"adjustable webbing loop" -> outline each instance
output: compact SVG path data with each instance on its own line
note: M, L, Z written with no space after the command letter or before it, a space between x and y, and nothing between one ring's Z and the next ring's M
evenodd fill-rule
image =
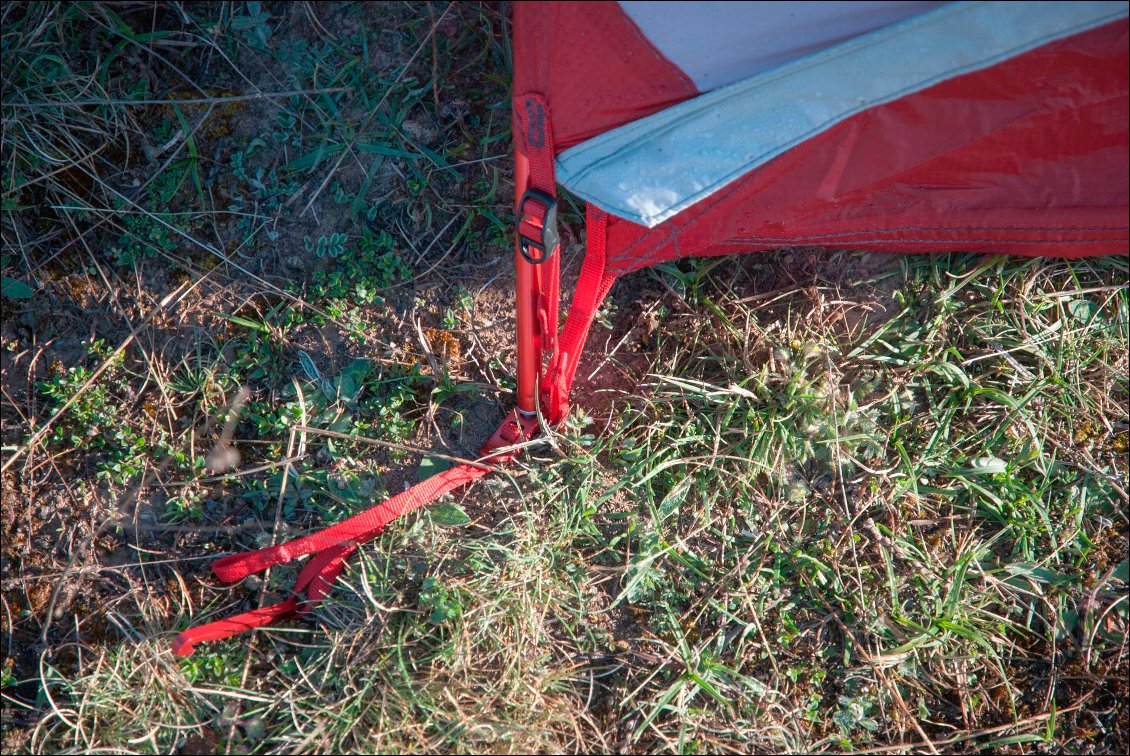
M514 98L515 134L516 148L527 157L529 169L527 188L518 204L516 228L518 249L525 260L537 267L537 315L543 352L552 355L556 346L558 319L560 257L559 253L560 239L557 229L556 208L557 191L555 178L553 133L547 100L539 94L529 93Z
M292 593L285 601L185 630L173 640L173 651L176 656L187 656L193 652L196 644L201 642L224 639L260 627L268 626L280 620L307 612L324 598L343 569L345 561L357 548L357 543L347 542L326 549L313 557L300 573ZM305 602L299 597L304 591L306 596Z

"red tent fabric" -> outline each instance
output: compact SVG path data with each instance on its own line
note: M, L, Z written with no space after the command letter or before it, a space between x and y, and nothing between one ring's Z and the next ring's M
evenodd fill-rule
M517 3L514 8L515 138L520 170L528 157L531 187L552 196L555 178L590 202L590 248L573 310L558 346L544 329L531 340L555 350L540 391L541 407L556 422L567 408L568 386L593 312L617 275L682 257L763 251L793 246L908 252L949 251L1072 257L1126 253L1128 233L1127 115L1128 59L1126 6L1115 3L843 3L828 11L855 17L827 22L863 30L845 40L833 31L799 52L783 41L773 68L759 71L737 38L765 33L782 3L697 3L688 18L665 15L663 3ZM702 24L729 34L733 60L715 51L713 71L689 74L664 52L697 67L711 40L686 43L681 30L710 14ZM534 311L552 311L557 274L536 272ZM543 107L552 145L530 146L530 114ZM684 179L704 162L717 164L689 183ZM752 122L751 135L718 136L718 129L743 130ZM524 305L519 259L519 309ZM875 28L894 13L902 19ZM520 392L520 407L532 409Z

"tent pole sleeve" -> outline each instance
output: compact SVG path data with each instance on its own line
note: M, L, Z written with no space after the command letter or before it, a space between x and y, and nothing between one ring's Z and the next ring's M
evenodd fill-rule
M521 253L519 237L516 232L514 255L516 276L517 372L517 408L525 414L536 413L537 384L541 366L541 337L537 313L537 307L539 291L537 266L527 261ZM518 206L528 186L529 178L529 158L519 149L515 150L515 215L518 216Z

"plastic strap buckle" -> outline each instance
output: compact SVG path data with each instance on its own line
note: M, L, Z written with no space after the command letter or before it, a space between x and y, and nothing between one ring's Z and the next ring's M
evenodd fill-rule
M529 188L523 195L519 205L517 226L519 239L519 249L524 259L531 264L541 264L551 259L560 242L556 222L556 200L546 193Z

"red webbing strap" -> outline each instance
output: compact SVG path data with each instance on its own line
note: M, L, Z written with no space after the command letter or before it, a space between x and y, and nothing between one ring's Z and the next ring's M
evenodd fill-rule
M224 582L238 581L250 575L306 555L315 554L301 572L292 595L286 601L193 628L179 634L172 645L177 656L189 655L198 642L223 639L307 611L324 597L357 547L380 534L389 522L489 473L490 468L461 464L424 481L374 507L326 529L275 546L226 557L213 564L213 572ZM538 313L543 349L552 353L548 374L542 385L543 410L552 423L559 423L567 413L569 391L584 343L597 309L616 277L605 274L606 216L590 204L587 215L587 251L576 293L560 339L556 338L559 295L560 249L544 250L552 257L536 266L539 294ZM528 188L556 199L553 144L547 104L540 95L530 94L515 98L516 140L529 161ZM531 437L538 429L538 420L514 412L483 447L483 455ZM544 223L549 217L548 209L532 198L531 219L518 218L519 232L535 240L544 233ZM512 460L518 453L513 449L488 456L487 462L499 464Z
M529 164L528 189L535 190L555 199L557 195L554 162L554 144L548 104L542 94L528 93L514 97L514 114L517 127L514 136L517 149L527 156ZM559 249L545 250L551 257L546 262L536 266L539 294L538 313L543 350L552 354L556 341L558 318L560 256ZM540 227L535 224L525 224L518 218L518 233L533 237L540 233Z
M598 308L615 281L615 276L606 273L607 214L590 203L587 207L586 238L586 254L571 306L541 393L542 410L552 424L560 423L567 415L570 389L588 333Z
M224 582L234 582L261 571L348 541L363 543L378 535L389 522L434 500L447 492L478 479L488 472L486 468L458 465L429 478L369 509L323 530L274 546L221 558L212 567L214 574Z
M367 510L321 531L274 546L221 558L213 566L213 572L224 582L237 581L255 573L309 554L315 554L300 573L291 596L286 601L185 630L173 640L173 652L179 656L190 655L198 642L224 639L307 611L323 599L343 569L345 561L360 545L379 535L389 522L491 472L492 468L463 464L442 472ZM516 458L518 451L504 448L531 438L538 431L537 418L526 418L513 411L481 450L489 464L503 464Z
M539 318L541 325L543 351L551 355L555 353L557 345L557 333L559 321L560 273L560 257L559 253L541 267L549 268L539 275Z
M270 625L280 620L306 612L324 598L343 569L345 561L357 548L356 543L345 543L326 549L312 558L299 574L293 594L282 602L188 629L179 634L173 641L173 653L178 656L189 656L197 643L228 638L259 627ZM298 596L302 592L306 592L306 601L301 601Z

